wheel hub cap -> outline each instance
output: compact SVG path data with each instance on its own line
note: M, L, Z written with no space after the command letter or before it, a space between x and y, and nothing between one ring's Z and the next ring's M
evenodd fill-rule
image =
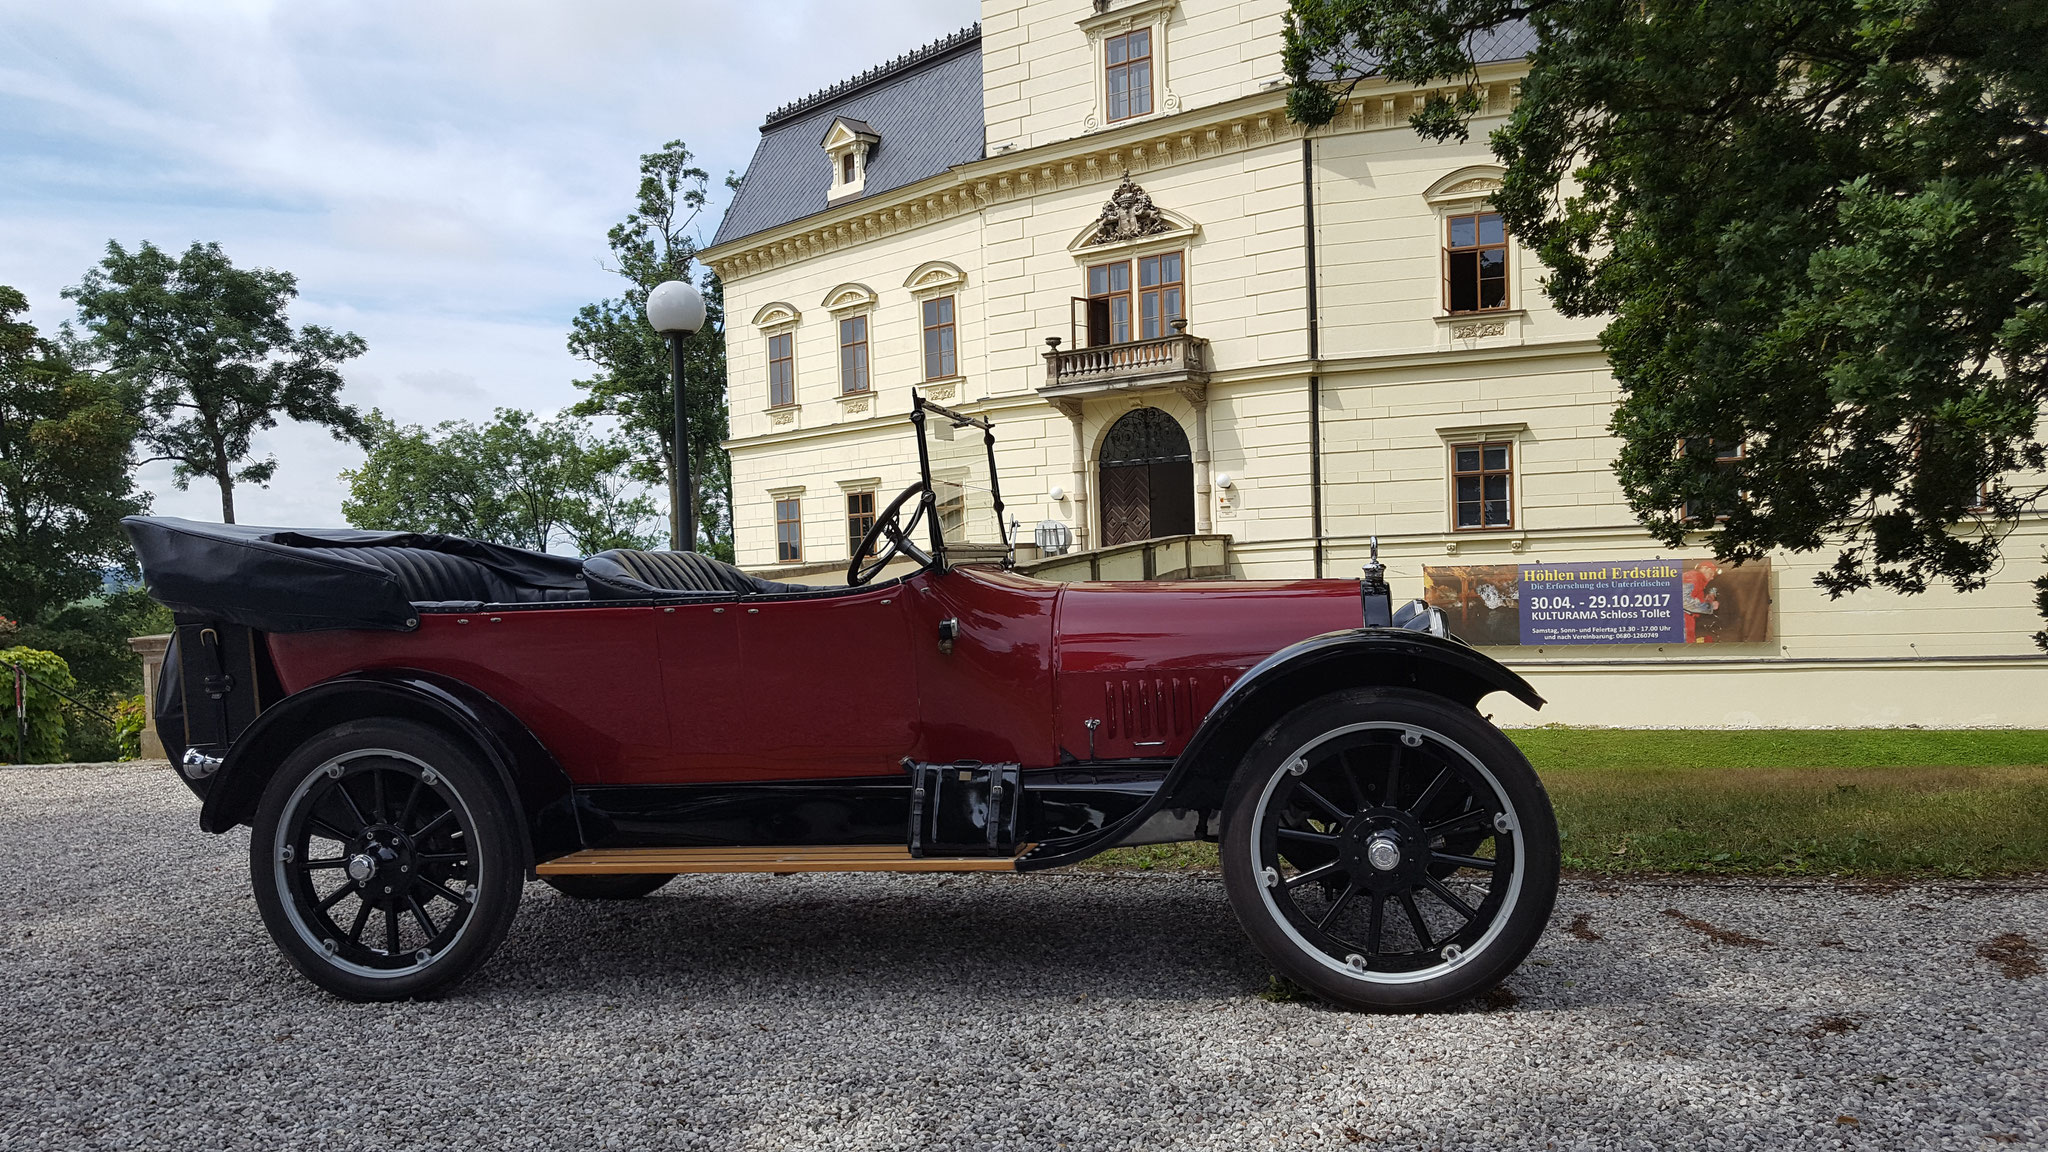
M352 846L347 869L348 874L359 886L366 898L380 907L402 905L412 886L413 874L413 846L406 836L390 826L376 825L366 830L362 839Z
M1397 837L1388 831L1371 836L1366 846L1365 853L1367 860L1372 867L1381 871L1391 871L1400 865L1402 853Z

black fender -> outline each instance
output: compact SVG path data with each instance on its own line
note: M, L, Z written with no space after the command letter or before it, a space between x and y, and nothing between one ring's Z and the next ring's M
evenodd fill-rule
M407 670L382 670L345 675L297 692L262 712L231 746L205 794L200 821L202 830L218 834L251 821L266 783L282 760L303 742L333 726L356 719L397 718L417 721L443 730L471 745L494 771L518 810L515 822L522 830L522 864L530 870L536 862L583 848L569 776L546 748L501 704L467 684L436 674Z
M1284 648L1260 662L1228 687L1174 763L1151 800L1112 825L1086 835L1044 842L1019 862L1020 871L1070 864L1119 843L1159 810L1213 811L1220 808L1231 777L1254 742L1280 717L1307 700L1337 689L1376 686L1410 688L1474 707L1487 695L1502 690L1536 709L1545 703L1522 676L1463 642L1405 629L1369 627L1326 633Z

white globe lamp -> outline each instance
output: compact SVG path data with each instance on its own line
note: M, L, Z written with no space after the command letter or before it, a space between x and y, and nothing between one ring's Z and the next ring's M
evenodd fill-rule
M660 334L689 336L702 328L706 317L706 307L702 296L693 285L681 281L666 281L656 286L648 295L646 313L652 327Z

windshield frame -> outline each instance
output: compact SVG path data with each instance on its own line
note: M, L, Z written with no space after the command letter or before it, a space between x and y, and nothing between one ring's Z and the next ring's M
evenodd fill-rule
M1005 506L1000 493L995 454L995 437L990 419L960 412L932 402L913 389L913 409L908 418L916 428L920 476L923 487L921 499L927 518L934 567L942 571L949 567L948 547L944 535L927 438L927 423L932 413L955 429L973 427L982 430L987 460L992 507L1003 554L1003 566L1008 569L1014 562L1015 546L1009 525L1004 521Z

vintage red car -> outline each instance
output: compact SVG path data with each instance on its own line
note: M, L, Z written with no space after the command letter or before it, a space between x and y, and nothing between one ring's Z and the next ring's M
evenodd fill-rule
M128 520L150 593L175 611L178 631L159 695L160 728L213 833L250 825L252 885L268 931L313 982L346 998L389 999L430 994L476 970L508 934L527 878L580 898L636 898L683 872L1033 871L1074 863L1113 846L1191 840L1217 841L1229 900L1252 941L1287 978L1342 1006L1409 1011L1452 1004L1502 980L1534 945L1552 910L1560 852L1550 802L1525 757L1474 706L1495 690L1541 705L1520 676L1442 633L1441 616L1416 601L1396 611L1376 563L1361 580L1048 583L1011 572L989 422L918 400L912 414L921 474L879 517L840 588L774 584L694 553L614 551L579 560L446 536L212 525L167 518ZM908 576L878 578L898 556L915 562Z

